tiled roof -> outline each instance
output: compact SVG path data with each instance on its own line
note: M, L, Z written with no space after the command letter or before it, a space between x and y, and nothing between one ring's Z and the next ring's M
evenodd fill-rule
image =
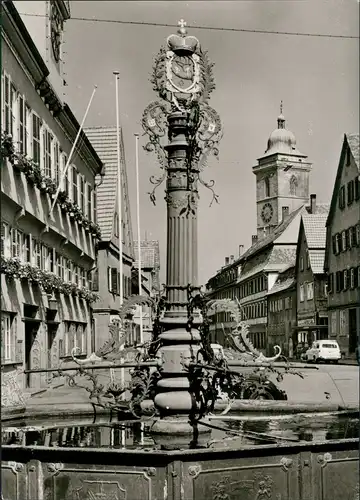
M289 267L294 266L296 258L296 249L295 245L291 247L285 248L281 247L277 247L275 242L275 247L273 247L270 258L266 266L266 271L273 271L271 270L283 272Z
M102 183L97 189L97 221L101 229L102 240L107 241L111 240L113 235L114 219L115 212L117 212L117 187L118 183L117 166L117 136L115 127L95 127L85 129L85 132L97 153L105 165L105 175ZM125 233L124 235L125 245L132 253L132 231L128 190L127 176L125 158L125 152L123 142L122 133L121 131L120 144L122 183L123 200L122 201L122 219L125 224Z
M353 134L347 133L346 135L349 147L353 156L358 169L359 171L360 169L360 162L359 141L359 134Z
M267 250L262 254L248 262L245 262L242 268L240 278L239 282L241 282L263 271L267 264L270 257L270 252Z
M302 218L308 249L324 249L326 245L326 227L327 213L320 214L303 214Z
M325 249L325 248L321 250L309 250L309 255L310 263L313 274L323 274L324 272Z
M270 295L285 290L289 288L293 285L295 284L295 267L293 263L292 265L288 266L287 267L283 272L279 273L278 277L275 283L267 295Z
M249 257L257 253L265 247L269 245L275 241L285 230L302 210L304 210L304 204L296 210L290 213L287 219L275 228L272 233L265 237L261 239L253 245L240 257L239 261L243 261Z
M156 240L141 240L141 267L146 268L159 269L160 265L160 261L159 242ZM137 268L139 267L138 258L138 241L134 241L134 246L135 260L133 266Z

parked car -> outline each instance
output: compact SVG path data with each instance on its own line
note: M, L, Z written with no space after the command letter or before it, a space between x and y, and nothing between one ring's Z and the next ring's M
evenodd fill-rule
M339 346L337 341L328 339L326 340L318 340L314 342L310 348L306 352L304 356L305 361L310 362L315 362L317 363L321 361L328 362L326 361L337 363L341 358L341 354Z

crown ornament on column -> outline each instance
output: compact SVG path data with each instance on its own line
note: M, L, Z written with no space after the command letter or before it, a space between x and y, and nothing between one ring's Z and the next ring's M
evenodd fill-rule
M180 54L191 54L195 53L199 45L199 41L196 37L192 36L187 36L186 23L182 18L178 23L179 28L178 31L178 35L170 35L167 39L167 44L169 49L175 53Z
M186 132L189 143L186 160L190 178L196 177L204 186L212 190L213 182L206 183L198 175L205 165L209 154L218 155L218 150L217 146L222 136L222 125L218 113L208 105L209 96L215 87L213 75L213 66L208 57L206 51L202 50L199 40L194 36L188 35L185 22L182 18L178 23L179 28L177 33L169 36L155 59L151 81L154 89L159 98L148 105L143 114L142 125L149 140L144 149L148 151L154 151L157 155L163 173L159 178L152 177L151 182L156 185L150 196L151 200L155 203L154 190L166 179L167 163L168 118L175 112L186 116L187 123ZM213 192L213 198L217 201L216 196Z

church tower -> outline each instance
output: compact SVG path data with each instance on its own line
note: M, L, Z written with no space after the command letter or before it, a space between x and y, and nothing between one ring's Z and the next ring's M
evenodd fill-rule
M298 151L294 134L285 128L285 118L282 112L282 102L280 108L280 115L277 120L278 127L270 135L265 153L262 157L258 159L258 163L252 170L256 177L257 230L258 238L268 234L281 223L284 217L308 202L309 198L309 176L312 166L307 160L307 156Z

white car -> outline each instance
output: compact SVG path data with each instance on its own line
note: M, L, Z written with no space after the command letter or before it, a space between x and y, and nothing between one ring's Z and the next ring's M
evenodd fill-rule
M311 348L307 350L304 356L305 360L308 362L333 361L331 362L337 363L341 358L341 354L339 346L336 340L320 340L316 341L312 344Z

